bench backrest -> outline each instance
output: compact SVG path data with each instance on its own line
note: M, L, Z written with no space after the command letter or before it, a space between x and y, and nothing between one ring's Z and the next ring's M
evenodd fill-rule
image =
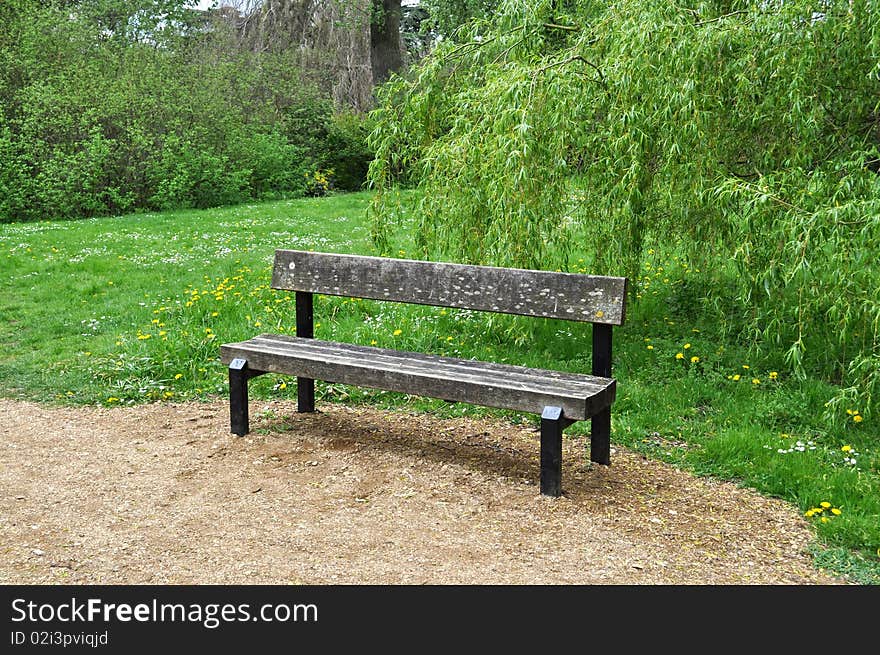
M278 249L275 253L272 285L275 289L486 311L622 326L625 316L627 278L469 265Z

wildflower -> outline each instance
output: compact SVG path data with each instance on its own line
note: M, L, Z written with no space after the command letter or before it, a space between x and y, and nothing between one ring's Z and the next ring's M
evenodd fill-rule
M851 446L849 445L845 445L841 447L841 450L846 453L848 453L853 450Z
M836 508L832 508L831 511L832 514L836 516L837 516L841 515L842 511L840 509Z
M823 517L820 519L822 523L826 523L829 521L828 517L823 516Z
M676 359L680 359L678 360L684 359L684 354L681 352L680 352L675 355Z
M111 396L112 397L108 397L107 400L108 403L117 402L120 400L119 398Z
M862 422L863 418L861 415L857 414L853 416L853 421L856 423Z
M181 373L179 373L174 376L175 381L183 377L183 374Z
M825 509L831 508L831 503L826 501L824 501L820 503L820 507L824 508Z
M690 343L686 343L685 345L684 343L684 349L688 349L692 346L691 345Z
M769 374L769 378L772 380L776 380L778 377L778 372L774 371L771 371Z
M752 384L754 385L758 385L761 383L760 379L756 378L753 378L752 380Z
M700 358L698 356L694 356L690 358L691 363L698 363Z
M813 509L811 509L805 512L805 516L809 518L810 517L814 516L815 513Z
M736 374L731 378L735 381L739 381L741 377L739 374Z
M742 368L746 370L747 370L751 367L748 365L742 365Z
M372 346L376 346L377 345L377 341L374 339L370 341L370 345Z
M140 334L137 336L138 340L145 340L150 339L152 335L150 334Z
M402 330L401 329L397 329L393 331L393 336L398 336L402 334Z

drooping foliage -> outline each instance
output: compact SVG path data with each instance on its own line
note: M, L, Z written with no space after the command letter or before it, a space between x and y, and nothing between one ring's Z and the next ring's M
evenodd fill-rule
M385 249L402 213L395 209L404 198L416 198L418 243L425 257L566 269L571 251L588 252L591 272L629 275L633 280L647 250L657 246L683 253L706 279L705 308L764 351L783 350L794 373L817 373L842 384L840 398L876 409L880 389L880 4L866 0L740 0L673 3L663 0L625 0L613 3L585 0L529 2L504 0L493 19L473 21L457 40L447 39L412 74L387 85L372 141L378 154L369 177L377 192L371 214L377 246ZM420 191L403 197L395 190L404 185Z

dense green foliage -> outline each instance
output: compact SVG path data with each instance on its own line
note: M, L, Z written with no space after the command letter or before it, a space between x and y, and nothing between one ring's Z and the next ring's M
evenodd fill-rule
M360 193L212 209L143 214L87 220L0 225L0 317L0 341L8 355L0 361L0 395L67 404L132 405L145 402L227 399L227 372L219 360L219 345L265 332L295 333L293 294L269 289L273 251L278 245L346 253L372 254L365 214L371 195ZM786 500L805 513L828 502L842 513L805 516L818 534L817 562L868 584L880 584L880 455L876 419L863 417L857 405L840 407L841 425L835 426L821 416L830 385L814 378L797 379L776 368L772 358L754 358L746 345L724 339L723 327L690 300L701 273L683 265L680 253L656 251L639 271L643 297L630 307L626 325L614 329L614 371L619 383L612 421L612 442L705 475L733 480ZM315 333L319 338L579 372L590 371L590 324L319 296L315 300ZM487 415L536 426L540 417L320 382L316 385L319 404L337 402L430 412L442 416ZM296 378L271 374L251 381L253 399L281 399L294 411ZM566 429L567 437L583 441L587 460L589 422L579 422ZM406 231L395 242L394 255L414 255ZM577 247L571 255L579 267L583 251ZM719 274L733 278L732 265ZM756 511L746 505L731 512Z
M228 23L189 9L185 0L140 1L100 0L43 3L32 0L16 0L0 5L0 20L4 26L0 39L0 221L87 217L135 210L211 206L307 192L309 177L319 169L337 169L343 174L335 186L352 190L362 186L368 160L363 131L351 117L335 118L332 103L298 66L293 53L251 53L235 48Z
M629 275L634 281L651 248L679 249L701 277L689 283L691 300L722 326L726 335L752 345L755 353L784 353L787 369L800 376L815 374L840 385L827 408L831 417L846 403L876 414L880 400L880 75L880 4L863 0L713 1L678 3L656 0L533 2L504 0L493 19L473 21L458 41L447 39L415 71L387 86L372 142L378 154L369 174L377 193L373 208L373 232L383 251L401 213L396 185L419 186L417 230L420 255L466 261L572 269L571 248L587 244L590 272ZM718 274L729 262L736 268L732 280Z

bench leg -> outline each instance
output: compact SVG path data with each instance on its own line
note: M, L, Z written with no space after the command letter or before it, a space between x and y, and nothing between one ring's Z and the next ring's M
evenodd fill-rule
M567 424L567 420L563 417L562 408L549 406L544 408L541 419L541 439L540 444L541 454L540 490L542 494L554 497L561 496L562 454L562 439L563 431Z
M591 461L601 464L610 465L610 442L611 420L611 408L609 407L592 417L591 422Z
M239 436L245 436L249 430L248 401L248 378L247 361L237 357L229 365L230 418L231 432Z
M298 411L302 413L315 412L315 388L313 379L301 378L297 377L297 391Z

